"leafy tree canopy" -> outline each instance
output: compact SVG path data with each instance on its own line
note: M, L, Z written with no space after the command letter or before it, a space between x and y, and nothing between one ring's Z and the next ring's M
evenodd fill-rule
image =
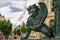
M0 29L4 36L5 35L9 35L11 33L12 29L12 23L10 23L10 20L0 20Z

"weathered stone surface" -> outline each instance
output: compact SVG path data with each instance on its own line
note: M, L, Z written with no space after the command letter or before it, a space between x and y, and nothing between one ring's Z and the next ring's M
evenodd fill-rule
M56 36L60 36L60 0L53 0L53 4L54 2L53 7L55 11L54 10L55 14L55 23L56 29L55 27L56 32Z

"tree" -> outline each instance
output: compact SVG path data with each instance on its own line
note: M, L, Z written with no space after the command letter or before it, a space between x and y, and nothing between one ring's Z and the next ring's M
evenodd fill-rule
M0 29L3 34L7 40L7 38L8 38L12 30L12 23L10 23L10 20L0 20Z
M21 31L22 33L26 33L26 26L24 22L23 21L23 25L21 27Z
M15 28L14 31L14 35L18 34L19 36L21 34L20 27L21 26L19 26Z

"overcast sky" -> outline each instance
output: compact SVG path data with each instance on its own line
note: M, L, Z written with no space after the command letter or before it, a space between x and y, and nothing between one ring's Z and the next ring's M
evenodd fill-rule
M21 26L22 22L25 22L26 24L27 19L29 16L29 15L24 6L25 5L25 1L21 0L0 0L0 13L5 16L5 19L8 20L9 19L13 25L19 25L20 24ZM36 4L36 0L31 1L33 0L26 0L27 5L26 3L26 5L27 7L34 4L35 2ZM18 20L21 16L22 15L24 14L23 18L20 20ZM24 11L26 11L25 15L24 12Z

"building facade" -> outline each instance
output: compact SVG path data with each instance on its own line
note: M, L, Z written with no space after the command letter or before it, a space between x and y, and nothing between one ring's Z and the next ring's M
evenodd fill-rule
M52 10L52 0L46 0L45 2L47 6L48 9L48 13L47 17L45 21L45 22L49 27L49 21L52 19L54 19L54 12Z
M5 17L0 14L0 20L5 20Z

